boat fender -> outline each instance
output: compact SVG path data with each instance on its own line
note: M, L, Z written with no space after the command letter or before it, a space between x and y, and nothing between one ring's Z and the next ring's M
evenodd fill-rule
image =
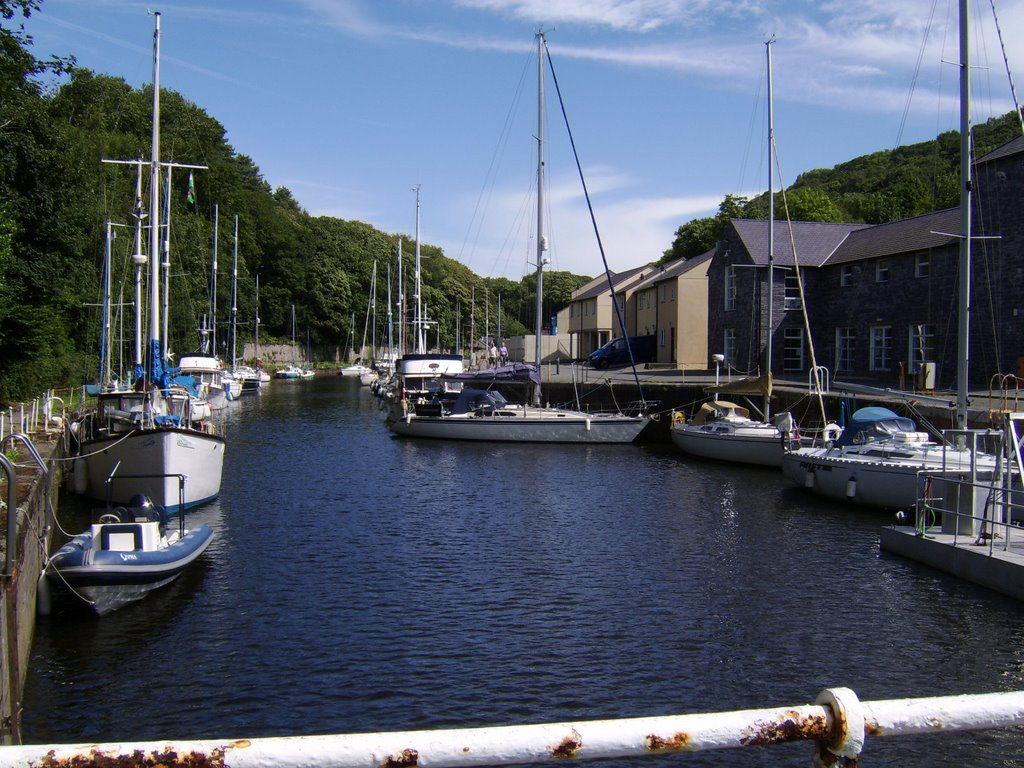
M78 457L73 461L73 489L76 494L80 495L84 495L88 488L88 474L86 462L84 458Z
M851 475L847 482L846 487L846 496L847 500L852 500L856 497L857 483L856 476Z
M826 444L831 445L841 437L842 429L838 424L831 422L824 427L823 436Z
M684 412L680 411L673 411L673 423L676 425L683 425L685 422L685 416Z
M815 484L815 474L813 469L808 469L805 475L804 482L804 487L808 489L813 489Z
M36 597L36 606L37 614L41 616L46 616L50 615L52 608L52 602L49 582L44 569L40 574L38 578Z

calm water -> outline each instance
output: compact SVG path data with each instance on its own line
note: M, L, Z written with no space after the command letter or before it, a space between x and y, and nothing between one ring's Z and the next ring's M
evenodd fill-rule
M27 681L24 725L25 743L245 737L493 725L727 710L812 702L825 686L848 685L864 700L1024 689L1024 605L878 551L878 530L888 517L830 507L787 485L780 473L702 463L684 458L670 446L526 446L417 442L390 437L371 394L346 378L328 377L311 382L273 381L260 396L241 400L225 419L229 442L222 496L189 519L211 522L218 534L202 562L169 587L102 619L67 608L40 622ZM863 765L1012 766L1024 759L1024 735L1005 732L869 740ZM814 749L804 744L640 760L634 765L808 766Z

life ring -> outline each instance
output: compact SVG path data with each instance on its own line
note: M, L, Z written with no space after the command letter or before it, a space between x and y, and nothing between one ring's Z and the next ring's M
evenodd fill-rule
M828 443L833 443L838 440L842 433L842 429L838 424L830 423L825 426L823 433L823 439Z
M681 425L685 423L685 414L680 411L675 411L673 414L673 423L677 425Z

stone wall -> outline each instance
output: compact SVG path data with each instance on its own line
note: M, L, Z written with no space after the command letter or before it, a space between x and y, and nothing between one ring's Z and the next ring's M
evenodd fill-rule
M56 509L59 499L58 491L62 477L62 465L58 459L65 454L63 438L45 446L37 442L37 449L45 456L54 457L46 461L48 473L31 468L22 471L21 466L32 461L23 449L18 460L18 520L15 548L15 561L10 573L2 576L2 594L0 598L0 716L0 745L19 744L21 739L21 698L35 630L37 589L52 530L50 508ZM6 518L4 521L3 551L0 555L6 563ZM7 482L0 482L6 503Z

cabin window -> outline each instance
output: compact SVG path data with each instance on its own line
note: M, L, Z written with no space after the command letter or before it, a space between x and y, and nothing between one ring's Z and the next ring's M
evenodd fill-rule
M908 355L909 369L912 372L919 370L921 363L934 360L934 327L929 324L918 324L909 326L909 351Z
M726 363L732 364L736 357L736 333L735 328L724 328L723 347L723 353Z
M784 310L798 310L802 309L800 279L798 273L794 272L790 272L785 275Z
M855 336L854 328L846 327L836 329L836 341L835 345L836 353L835 367L837 372L846 373L854 372Z
M875 276L876 282L879 283L887 282L889 279L889 265L886 259L879 259L876 263Z
M800 371L804 370L804 329L801 327L790 327L784 329L784 352L783 367L784 371Z
M731 264L726 267L724 278L724 310L727 311L735 310L736 306L737 287L736 284L736 266Z
M853 285L855 273L854 266L849 264L841 266L840 277L840 287L848 287Z
M915 258L915 278L926 278L930 276L930 254L927 253L918 254Z
M891 326L873 326L870 330L870 371L889 371L891 363L892 341Z

